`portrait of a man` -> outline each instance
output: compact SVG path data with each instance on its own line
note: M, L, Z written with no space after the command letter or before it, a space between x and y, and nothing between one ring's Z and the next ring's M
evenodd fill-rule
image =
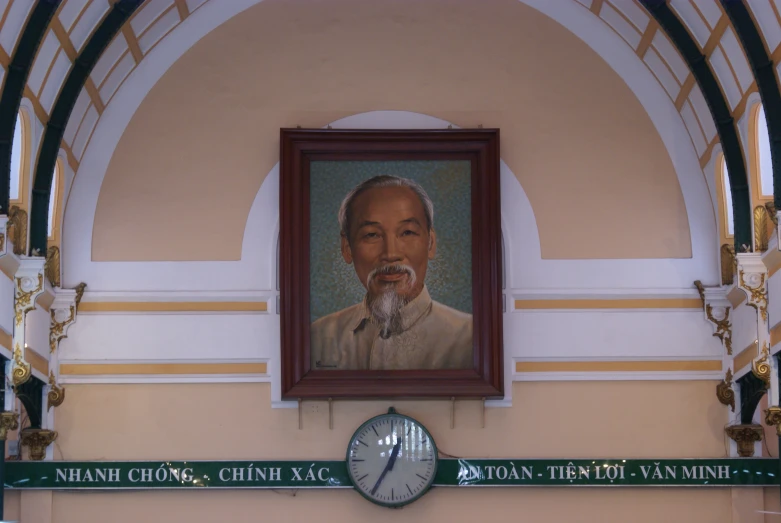
M462 311L433 299L426 281L432 262L437 259L437 237L434 214L434 203L421 184L407 177L383 174L364 179L343 196L337 217L340 237L336 239L342 260L351 268L352 278L360 283L364 299L318 318L311 323L310 338L311 367L316 370L382 370L465 369L473 367L473 319L471 313Z

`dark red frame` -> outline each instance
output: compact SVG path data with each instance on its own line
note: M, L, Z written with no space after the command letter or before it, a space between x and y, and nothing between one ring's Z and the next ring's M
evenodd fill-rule
M504 396L502 324L501 241L499 179L499 129L449 130L384 130L280 129L280 297L282 397L286 399L341 398L401 398L446 397L495 398ZM472 163L472 247L474 370L419 370L397 371L356 370L314 370L310 369L309 234L309 162L313 160L411 160L416 159L469 159Z

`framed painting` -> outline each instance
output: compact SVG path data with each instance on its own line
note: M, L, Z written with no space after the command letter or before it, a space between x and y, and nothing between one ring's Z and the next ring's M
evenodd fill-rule
M503 396L503 369L500 206L499 189L499 130L364 130L280 129L280 298L282 397L286 399L339 398L415 398L448 397L494 398Z

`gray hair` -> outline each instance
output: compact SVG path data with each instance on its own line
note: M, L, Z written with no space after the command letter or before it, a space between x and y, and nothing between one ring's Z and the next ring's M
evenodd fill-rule
M433 227L434 212L433 203L423 188L416 182L410 179L389 175L379 175L362 182L351 190L342 201L338 215L338 219L342 235L349 240L349 233L352 220L352 204L357 197L364 192L370 189L388 187L406 187L412 190L419 198L423 207L428 229L430 232Z

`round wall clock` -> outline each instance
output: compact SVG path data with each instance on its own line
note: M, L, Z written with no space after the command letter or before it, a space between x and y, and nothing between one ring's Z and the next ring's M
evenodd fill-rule
M357 429L350 441L346 457L348 474L356 490L367 499L381 506L396 508L408 504L422 496L432 486L438 465L438 452L433 439L424 426L412 418L398 414L392 406L388 412L368 420Z

